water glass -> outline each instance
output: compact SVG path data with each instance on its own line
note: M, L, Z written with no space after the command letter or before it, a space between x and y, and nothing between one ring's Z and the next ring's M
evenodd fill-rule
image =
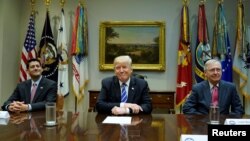
M220 115L219 106L215 105L211 105L210 108L209 114L209 118L210 124L219 124L220 122Z
M47 102L46 105L46 125L51 126L57 125L56 124L56 103L54 102Z

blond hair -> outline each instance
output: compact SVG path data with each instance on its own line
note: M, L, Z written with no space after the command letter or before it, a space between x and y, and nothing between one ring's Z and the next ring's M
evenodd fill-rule
M132 60L131 57L127 55L122 55L124 56L119 56L115 58L113 64L114 64L114 68L117 64L122 63L127 63L131 68L132 64Z

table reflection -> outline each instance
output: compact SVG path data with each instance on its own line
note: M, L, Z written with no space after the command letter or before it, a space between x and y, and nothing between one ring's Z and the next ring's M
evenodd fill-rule
M43 141L69 141L73 140L96 141L119 141L125 140L134 141L132 140L141 141L180 141L180 134L207 134L207 128L208 116L200 115L167 114L138 115L130 115L132 118L132 122L130 125L108 124L104 124L102 123L105 118L110 115L99 114L94 112L81 112L77 113L71 112L57 112L57 126L49 127L44 126L45 120L45 112L34 112L30 113L23 113L17 114L11 113L7 125L0 125L0 138L13 141L32 141L36 140ZM227 118L249 118L249 116L242 116L238 117L228 115L224 117L222 114L221 119L222 123Z
M155 137L148 131L152 130L151 123L152 125L152 115L136 115L132 116L132 120L130 125L109 124L102 124L103 120L109 115L97 114L95 118L95 120L99 130L97 131L99 132L98 136L98 140L106 141L115 140L130 140L128 141L136 140L140 141L141 140L145 140ZM125 137L123 132L126 132L126 137ZM111 134L112 132L112 136L110 136Z

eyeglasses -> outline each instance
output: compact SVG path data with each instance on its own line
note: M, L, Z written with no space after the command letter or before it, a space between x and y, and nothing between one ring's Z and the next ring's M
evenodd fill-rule
M212 72L221 72L221 68L215 68L211 69L207 70L207 71Z

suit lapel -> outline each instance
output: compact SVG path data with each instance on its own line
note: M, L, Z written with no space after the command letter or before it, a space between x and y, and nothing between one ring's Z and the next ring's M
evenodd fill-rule
M204 87L205 91L205 100L207 104L208 107L210 107L211 99L211 92L210 88L209 83L207 80L204 84L205 89Z
M114 89L111 91L113 91L115 95L114 94L115 99L121 100L121 89L118 78L116 77L112 78L114 79Z
M132 103L135 95L135 90L134 90L136 83L134 77L131 77L129 86L128 91L128 97L127 101L128 103ZM114 77L114 87L115 89L113 90L116 98L120 100L121 100L121 89L118 78L116 77Z
M223 90L227 89L226 88L225 89L222 81L219 82L218 93L218 105L219 107L221 102L223 102L219 99L223 99L223 93L222 95L223 91Z
M26 87L25 92L25 103L30 103L31 93L31 80L27 81L27 83L25 85L25 89Z
M136 83L134 78L132 76L131 78L128 90L128 98L127 102L131 103L134 101L132 101L134 98L135 94L135 90L134 90Z

